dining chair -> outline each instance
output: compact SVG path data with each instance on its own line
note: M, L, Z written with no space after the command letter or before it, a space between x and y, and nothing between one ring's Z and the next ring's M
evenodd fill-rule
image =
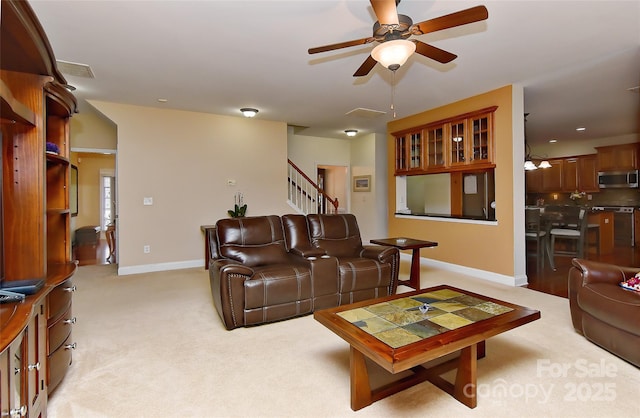
M556 271L555 264L555 255L571 256L580 258L584 258L585 239L588 221L587 210L585 207L577 206L567 206L563 209L561 220L558 225L552 227L549 232L550 246L549 245L550 255L550 261L552 269ZM565 248L561 250L555 249L557 240L563 241L567 244Z
M547 234L542 222L541 213L541 208L537 207L527 207L525 210L525 231L526 241L535 242L535 253L531 252L527 252L527 255L535 255L536 259L536 266L538 271L544 267L544 259L545 243Z

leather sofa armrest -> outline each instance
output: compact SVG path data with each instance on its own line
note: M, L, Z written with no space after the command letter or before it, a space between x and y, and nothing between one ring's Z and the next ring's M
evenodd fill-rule
M628 267L623 267L605 263L576 258L572 260L573 266L582 272L582 286L592 283L607 283L617 285L622 281L628 280L636 274L640 269L640 268Z
M235 260L225 259L219 259L213 262L213 267L227 274L235 274L247 276L251 276L254 274L254 270L250 267L243 264Z
M370 245L364 245L360 253L360 256L365 258L376 259L381 262L389 262L390 257L399 252L398 248L388 246Z
M311 257L320 257L327 254L323 248L309 247L307 248L292 248L289 250L292 254L306 258Z

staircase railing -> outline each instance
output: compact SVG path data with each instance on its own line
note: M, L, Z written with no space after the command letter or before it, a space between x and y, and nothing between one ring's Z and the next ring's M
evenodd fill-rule
M332 198L312 180L298 167L290 160L288 160L288 196L289 202L301 212L305 214L314 213L338 213L339 202L337 198Z

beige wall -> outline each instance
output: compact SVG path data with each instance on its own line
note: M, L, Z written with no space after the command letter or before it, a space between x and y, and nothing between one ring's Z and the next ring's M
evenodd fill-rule
M340 200L340 208L354 214L357 218L363 242L367 244L370 239L386 237L387 233L387 222L386 201L387 193L386 172L386 136L379 134L359 135L353 138L337 139L297 135L293 132L293 128L289 128L288 149L289 158L310 177L315 178L316 167L326 165L347 167L345 183L347 188L345 196L337 194ZM372 175L371 192L352 192L352 178L356 175Z
M204 239L200 227L227 216L227 210L233 207L235 192L241 191L248 206L247 216L290 213L290 207L286 204L287 128L285 123L269 121L101 102L90 103L117 125L117 175L119 270L122 274L202 265L204 258ZM143 206L143 197L153 197L153 206ZM151 246L151 253L143 254L143 245ZM227 180L235 180L236 186L227 186Z
M391 236L405 236L439 242L438 247L422 251L422 256L445 263L493 273L515 284L523 281L524 269L523 249L524 245L524 233L520 225L522 215L515 212L524 212L524 175L521 168L514 170L513 155L522 155L523 144L523 126L514 126L512 114L521 114L522 105L521 87L514 93L511 85L496 90L388 123L388 132L393 132L492 106L499 106L495 113L494 129L496 168L496 209L497 223L474 224L459 222L445 222L432 220L399 218L394 215L395 208L396 184L394 174L394 138L389 134L387 142L387 158L389 193L388 201L389 209L389 232Z
M86 110L79 113L73 116L70 121L71 141L71 149L115 150L117 145L117 126L111 121L103 115L97 112L93 107L89 106Z

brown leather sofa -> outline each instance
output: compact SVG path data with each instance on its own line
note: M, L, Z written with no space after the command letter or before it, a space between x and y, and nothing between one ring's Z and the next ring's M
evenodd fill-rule
M568 281L569 299L571 315L575 330L591 341L636 366L640 368L640 293L624 289L619 286L620 282L630 279L638 272L640 268L624 267L581 259L573 259Z
M214 305L227 329L272 322L308 314L315 310L395 294L398 285L399 251L392 247L363 245L355 216L351 214L325 215L293 215L267 216L221 219L216 224L215 233L210 234L210 247L209 273Z

